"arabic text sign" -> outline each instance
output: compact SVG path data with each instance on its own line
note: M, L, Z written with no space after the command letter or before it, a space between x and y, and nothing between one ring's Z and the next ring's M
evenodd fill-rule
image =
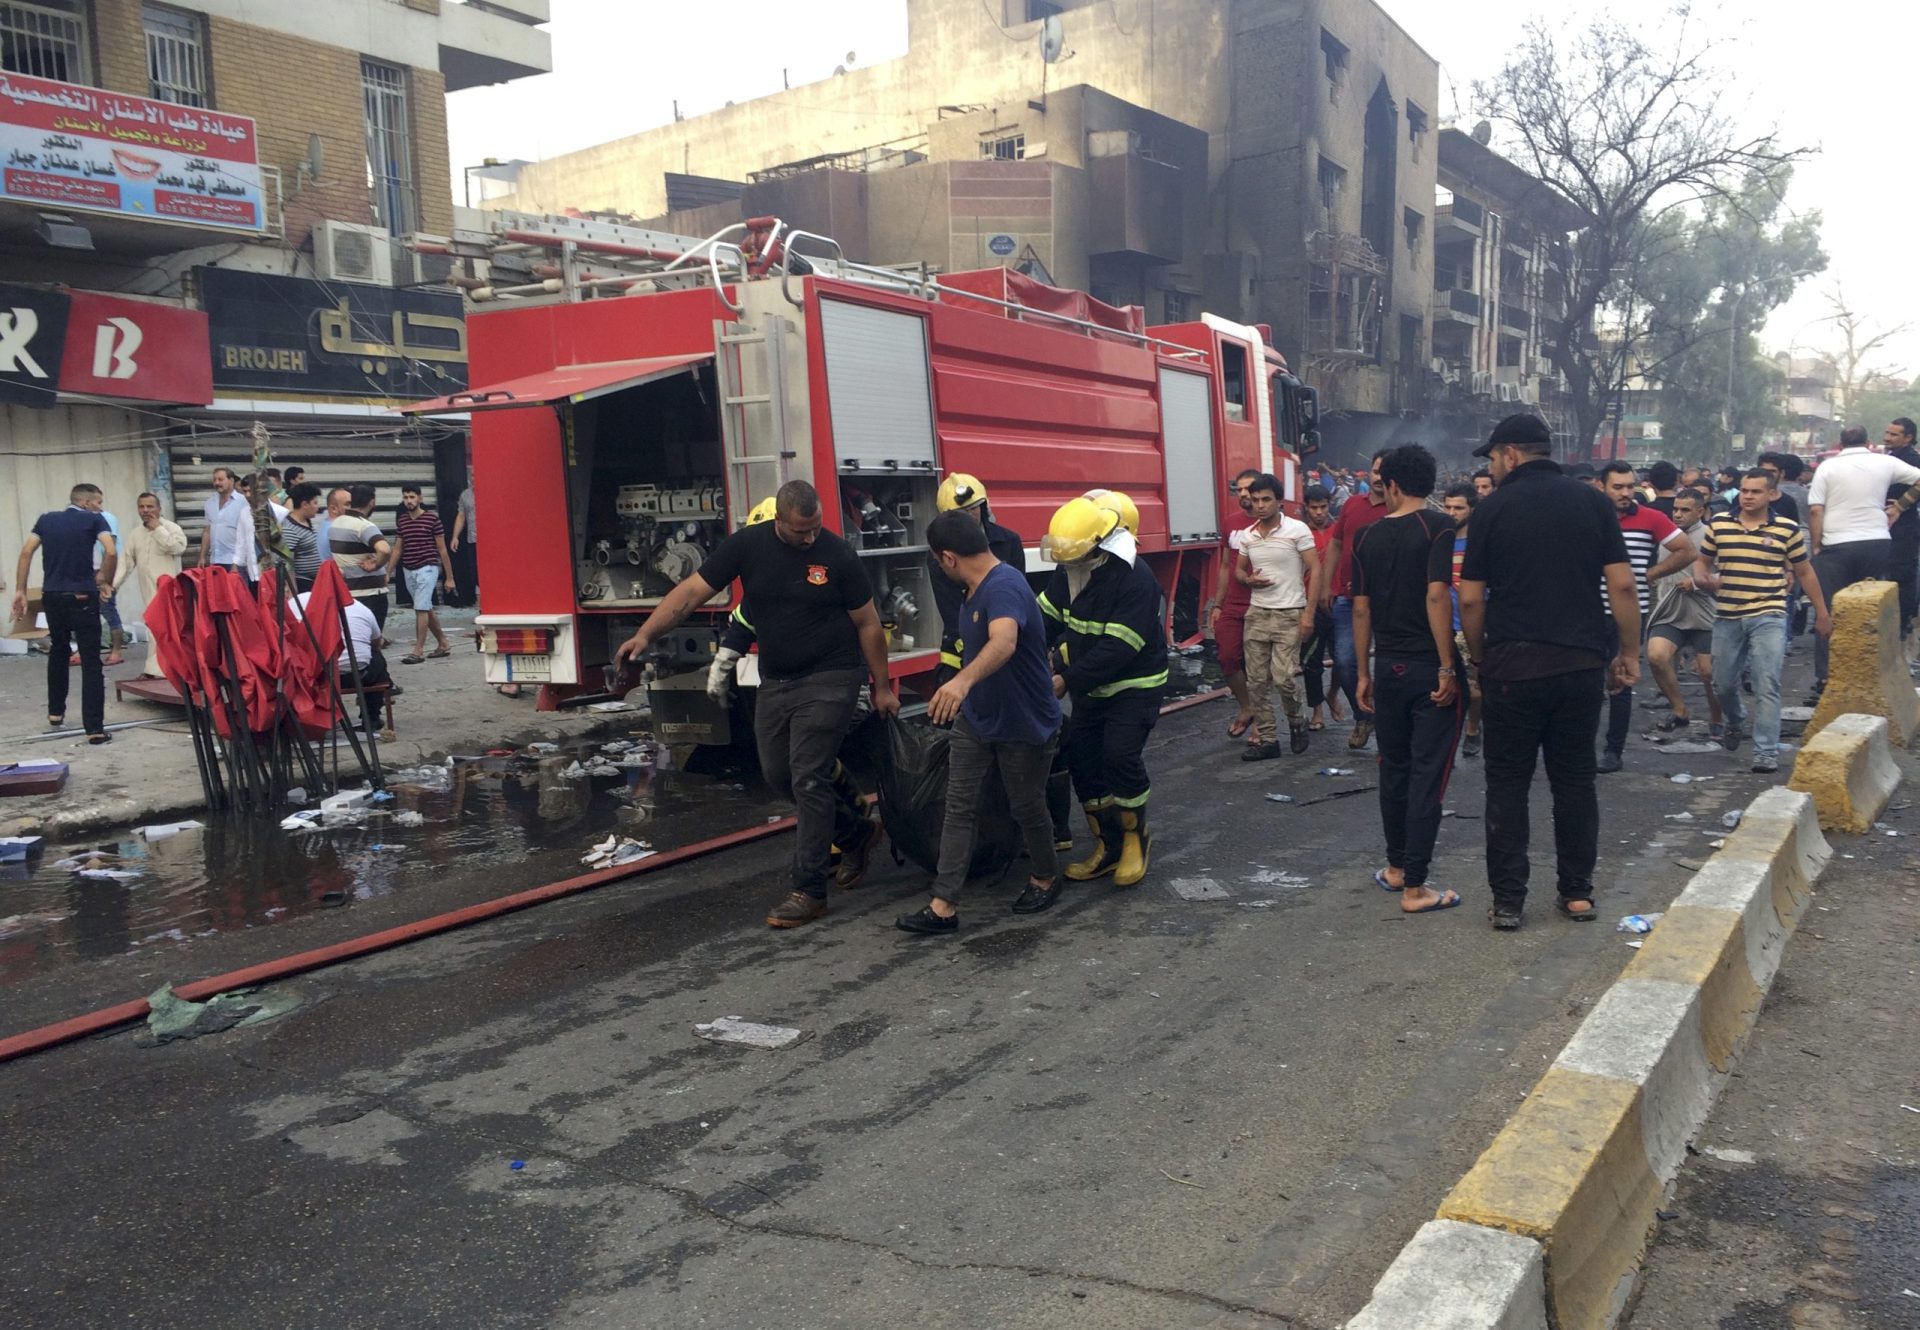
M254 121L246 118L12 73L0 74L0 197L29 203L252 231L263 229L265 217Z
M211 320L214 383L220 390L234 392L310 393L361 398L431 398L466 387L466 334L461 299L456 293L378 287L205 267L194 270L202 305Z

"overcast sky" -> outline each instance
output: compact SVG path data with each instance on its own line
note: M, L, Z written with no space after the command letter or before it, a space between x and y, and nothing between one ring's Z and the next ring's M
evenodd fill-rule
M1807 352L1831 343L1826 294L1838 279L1853 304L1884 326L1911 321L1916 326L1888 347L1882 363L1920 376L1920 157L1915 153L1920 7L1914 0L1744 0L1696 19L1736 42L1728 61L1754 124L1778 124L1784 140L1821 150L1796 175L1788 206L1822 209L1829 270L1775 314L1765 333L1770 348ZM633 0L552 0L555 74L450 96L450 142L457 200L460 168L488 157L537 159L612 139L671 121L675 98L688 115L781 89L784 67L795 85L826 78L851 50L863 65L905 52L906 0L842 0L816 5L736 0L713 9L714 23L646 17L667 7ZM1545 8L1536 0L1388 0L1386 8L1442 65L1441 107L1472 124L1471 83L1496 69L1527 18ZM1553 7L1558 26L1595 6L1587 0Z

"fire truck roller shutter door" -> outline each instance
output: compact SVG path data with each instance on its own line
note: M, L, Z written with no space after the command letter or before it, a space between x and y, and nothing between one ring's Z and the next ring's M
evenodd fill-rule
M872 308L840 300L822 300L819 307L831 422L836 458L843 468L862 471L891 470L933 472L936 464L926 323L919 315Z
M1169 541L1175 545L1218 540L1219 534L1218 492L1209 382L1204 375L1164 367L1160 370L1162 435L1166 475Z

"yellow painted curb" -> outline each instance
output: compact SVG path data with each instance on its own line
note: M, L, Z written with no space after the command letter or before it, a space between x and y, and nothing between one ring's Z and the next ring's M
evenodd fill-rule
M1831 608L1834 626L1830 644L1828 682L1804 734L1809 740L1842 714L1862 714L1882 717L1888 722L1890 743L1906 748L1920 727L1920 701L1902 658L1896 583L1871 580L1845 588L1834 597Z
M1630 1082L1552 1067L1488 1149L1440 1207L1438 1218L1499 1229L1540 1241L1545 1249L1548 1302L1560 1330L1604 1330L1620 1311L1648 1239L1649 1226L1664 1191L1645 1154L1640 1087Z
M1692 987L1700 992L1701 1036L1707 1058L1715 1072L1729 1072L1765 996L1751 974L1743 918L1730 911L1675 904L1669 907L1656 928L1623 973L1622 979L1676 982Z
M1806 742L1797 757L1788 787L1812 796L1822 829L1862 833L1869 830L1886 806L1901 777L1890 753L1888 725L1883 717L1851 714L1835 718L1819 735Z

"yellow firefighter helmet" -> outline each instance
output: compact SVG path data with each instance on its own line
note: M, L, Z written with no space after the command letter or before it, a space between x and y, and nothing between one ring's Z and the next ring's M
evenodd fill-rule
M1120 524L1119 514L1083 496L1070 500L1057 509L1041 542L1041 555L1044 560L1056 563L1074 563L1089 557Z
M1082 496L1102 508L1113 512L1119 517L1121 525L1137 538L1139 534L1140 518L1138 507L1130 497L1122 492L1103 489L1095 489L1087 492Z
M988 502L987 489L977 477L966 473L953 472L947 475L940 485L937 494L937 509L941 512L969 509Z
M776 513L776 498L768 497L753 506L746 517L746 525L750 526L760 524L772 520Z

